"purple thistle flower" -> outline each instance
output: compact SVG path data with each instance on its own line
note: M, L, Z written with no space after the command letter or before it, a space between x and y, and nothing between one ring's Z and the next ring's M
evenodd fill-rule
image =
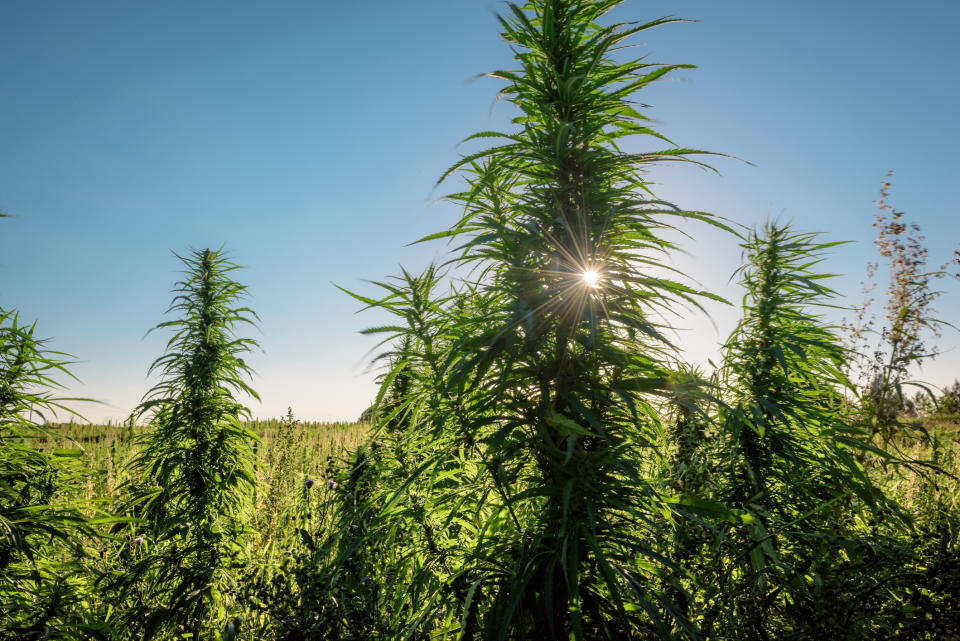
M138 536L132 540L135 545L140 545L144 542L144 538L141 536Z
M337 483L334 480L330 479L332 480L328 480L327 485L329 489L333 489L337 487Z
M314 481L313 479L308 477L305 482L305 488L309 490L314 485Z

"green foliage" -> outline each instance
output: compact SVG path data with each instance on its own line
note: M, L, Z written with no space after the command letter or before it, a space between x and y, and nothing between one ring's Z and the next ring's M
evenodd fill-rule
M184 279L177 284L169 312L179 313L179 318L158 324L155 329L172 329L166 352L150 368L161 373L161 380L147 393L136 414L149 416L149 432L144 436L143 448L131 464L137 483L131 483L128 511L142 520L143 529L132 527L123 546L114 552L127 571L119 577L123 598L131 600L122 613L124 633L140 639L184 633L198 640L225 626L236 608L231 606L238 561L250 514L250 500L254 483L252 443L257 439L240 420L250 414L238 398L240 394L258 398L246 380L251 371L241 357L257 344L253 339L236 337L235 332L242 325L253 325L254 312L237 304L246 288L229 278L237 267L220 251L205 249L180 258L186 267Z
M927 272L921 241L881 199L880 249L894 268L883 347L872 356L872 391L859 408L845 399L854 350L844 349L823 317L834 295L817 269L832 244L773 222L743 237L743 318L724 345L722 366L710 376L682 362L668 338L673 318L712 298L669 269L676 228L696 220L732 231L706 213L685 211L654 196L646 171L667 160L707 167L658 133L632 100L638 91L682 66L619 59L632 36L676 20L601 25L620 0L533 0L522 6L509 3L500 23L518 68L488 74L506 84L499 93L518 111L511 132L482 132L468 138L493 144L463 157L441 177L460 176L464 189L447 197L464 209L452 228L423 238L456 241L446 263L375 282L376 295L350 294L392 320L364 332L379 338L380 390L364 424L312 425L294 419L251 421L243 399L255 396L244 355L258 344L237 334L257 316L241 303L246 288L231 279L236 266L218 250L191 251L169 310L178 316L153 328L173 331L165 352L150 368L161 378L124 426L51 425L48 414L66 408L55 392L66 364L10 312L0 312L0 638L359 640L363 639L495 641L740 639L937 640L959 638L955 604L960 600L960 468L956 385L933 403L914 399L909 415L922 439L900 431L907 368L924 357L922 330L945 326L929 316L938 272ZM669 147L659 151L631 151L644 141ZM93 506L107 506L116 516L95 519Z
M640 638L677 623L684 635L698 636L660 586L670 578L671 563L655 549L674 512L657 485L643 477L662 427L653 400L669 394L664 314L707 295L662 275L662 258L675 248L662 236L670 218L713 221L703 213L683 211L650 195L642 170L662 160L691 161L692 150L675 148L649 153L624 153L616 141L633 134L663 139L627 99L638 90L680 66L614 61L611 53L630 36L674 20L603 27L596 22L618 2L559 2L550 0L515 6L501 20L505 38L514 48L520 69L489 74L508 83L501 93L520 110L515 133L484 132L471 138L501 138L505 143L463 157L449 172L462 168L469 188L449 198L464 205L464 216L450 232L429 236L456 238L462 242L450 263L474 270L447 295L428 297L438 279L432 268L419 279L405 274L380 300L357 298L396 314L403 322L374 330L398 345L383 383L379 429L395 432L392 468L399 484L383 491L361 513L374 514L389 548L399 551L388 571L387 593L406 593L404 602L389 603L394 635L444 634L456 638Z
M835 294L821 283L829 275L813 273L812 268L823 259L823 252L839 243L814 243L812 234L795 234L787 227L768 223L762 235L753 233L744 245L748 262L741 271L741 283L747 292L744 301L744 316L725 345L725 386L736 405L727 415L725 427L731 437L735 470L731 500L741 508L751 502L765 503L773 484L787 485L796 499L804 491L795 478L785 476L799 470L814 468L835 468L846 477L857 477L848 464L827 451L841 442L853 447L857 443L842 426L845 420L842 392L850 386L842 373L845 355L832 328L825 325L813 312ZM866 489L858 488L864 501L872 502Z
M745 291L743 318L724 346L722 386L729 401L718 416L726 445L724 473L716 495L740 517L723 530L722 553L712 569L720 591L728 596L705 612L704 625L721 635L754 640L786 635L803 628L807 614L800 604L809 598L809 586L822 583L822 568L841 548L855 518L891 508L873 485L858 458L866 446L841 393L850 386L842 372L847 357L834 332L816 314L835 294L822 283L829 275L816 273L813 268L823 260L824 252L839 243L816 243L814 234L795 233L787 226L767 222L761 234L753 231L743 245L747 261L739 273ZM871 446L870 453L889 458L883 451Z
M17 312L0 310L0 578L0 636L30 639L56 635L63 638L75 638L83 633L83 626L78 621L76 596L83 583L77 564L85 555L85 541L93 534L80 506L69 501L70 490L80 481L74 455L80 450L59 448L43 451L38 445L61 439L45 422L57 412L72 414L64 403L74 399L59 398L55 392L63 386L56 380L57 374L70 376L64 354L47 349L44 341L35 337L35 324L24 325L19 322Z
M295 491L294 479L293 458L302 445L303 437L299 421L294 418L292 409L288 408L288 414L278 422L275 436L270 444L259 440L266 452L264 465L254 465L258 472L253 502L255 507L253 518L253 528L261 534L260 546L269 557L269 548L274 544L281 529L281 525L291 517L286 499L287 495Z
M464 205L464 216L451 230L428 236L461 242L448 262L457 278L446 278L434 268L378 283L382 298L353 295L364 304L394 314L395 322L366 330L388 342L373 439L350 463L345 492L329 506L337 514L329 545L314 547L296 568L301 599L288 610L286 639L309 631L313 638L677 638L768 638L786 635L818 637L831 627L812 613L843 559L894 558L903 551L896 539L869 537L867 522L884 521L893 533L906 523L868 475L864 460L892 458L865 439L844 399L846 353L815 312L833 294L812 269L831 245L774 225L746 240L744 319L728 342L722 376L709 383L675 362L665 331L670 314L707 295L665 276L662 258L676 248L661 235L670 216L717 223L704 213L686 212L652 197L642 174L645 164L664 159L688 160L689 150L627 155L613 142L632 133L658 137L625 97L674 68L610 61L608 51L630 34L670 21L602 28L595 21L617 2L543 2L516 7L501 22L522 69L490 74L509 83L500 93L520 109L515 133L484 132L471 138L504 140L502 144L467 155L443 176L462 169L468 189L449 198Z

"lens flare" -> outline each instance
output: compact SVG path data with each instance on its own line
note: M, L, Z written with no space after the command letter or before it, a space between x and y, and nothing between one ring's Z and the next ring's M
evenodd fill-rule
M588 269L583 272L582 277L583 280L589 287L596 288L598 284L599 278L599 274L596 270L592 269Z

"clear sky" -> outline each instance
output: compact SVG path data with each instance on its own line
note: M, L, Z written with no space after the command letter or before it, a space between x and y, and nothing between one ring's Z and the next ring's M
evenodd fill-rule
M38 319L38 333L77 358L74 393L103 401L82 411L91 420L122 419L148 388L147 367L161 353L166 336L143 334L162 319L180 266L170 252L224 244L245 270L237 273L262 321L258 338L265 352L252 358L263 403L252 406L255 416L278 416L289 404L302 419L354 419L374 397L373 373L365 366L373 341L356 332L378 321L333 285L373 292L363 281L395 273L399 264L418 270L445 249L441 244L406 247L411 240L451 225L458 213L448 203L433 204L435 179L464 151L456 143L476 130L504 127L512 112L508 103L490 104L500 84L475 75L512 64L492 14L503 5L487 0L371 0L367 2L107 1L0 0L0 210L17 217L0 225L0 307L18 307L24 319ZM748 225L779 215L802 230L823 231L830 240L855 240L832 257L827 269L844 275L834 285L856 302L865 263L875 258L871 225L880 181L888 169L897 170L890 202L922 225L935 263L960 244L957 201L959 129L957 125L960 4L951 0L813 0L796 4L753 0L629 0L611 16L623 20L646 20L670 14L700 21L652 30L635 41L651 61L698 64L638 96L677 144L726 153L756 164L717 160L722 177L687 168L654 171L658 194L685 207L708 210ZM735 239L698 228L676 264L713 290L737 298L727 280L740 261ZM691 330L682 339L694 361L710 356L737 316L716 307L715 322L684 318ZM924 377L943 384L960 375L957 333L940 340L950 351L925 369ZM938 307L946 320L960 320L960 288L950 284Z

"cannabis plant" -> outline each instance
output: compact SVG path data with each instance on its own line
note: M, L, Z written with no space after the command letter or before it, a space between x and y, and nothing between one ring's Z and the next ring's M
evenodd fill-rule
M64 354L50 350L35 335L35 324L21 324L16 312L0 310L0 638L43 639L51 635L61 638L76 638L84 634L77 596L78 585L83 582L79 564L85 555L85 545L94 534L82 511L71 502L70 490L75 488L79 480L78 470L71 464L83 450L43 446L50 441L57 443L63 439L46 423L58 413L73 415L73 411L63 404L74 399L57 397L56 390L64 388L57 380L58 375L70 376Z
M241 395L258 398L248 382L251 370L242 357L258 344L252 339L237 336L238 329L255 323L256 313L239 304L247 289L230 278L238 267L220 250L203 249L179 258L186 267L184 279L177 284L169 311L179 314L178 318L158 324L154 329L173 330L165 352L150 368L160 373L160 380L146 395L135 413L149 420L141 451L131 464L139 483L128 488L132 496L127 509L142 522L115 554L128 568L121 580L123 587L123 628L138 639L178 635L199 639L224 626L236 608L232 603L232 570L240 561L241 545L249 514L249 500L253 482L251 445L256 438L241 421L250 415L240 400Z
M407 637L433 630L467 639L642 638L651 634L669 635L675 623L686 636L698 636L662 586L676 570L655 548L675 514L657 484L647 481L642 471L662 430L652 399L669 394L665 319L681 305L696 307L703 294L669 276L664 259L675 247L663 235L671 218L714 221L704 213L686 212L651 195L644 168L661 161L692 162L693 150L673 147L647 152L624 151L621 140L635 135L670 145L629 99L639 90L684 65L661 65L638 60L617 61L614 54L630 36L676 20L602 26L599 22L619 1L534 0L523 7L510 3L500 22L519 68L488 74L507 83L500 93L519 111L511 133L481 132L467 140L501 140L499 144L462 157L440 180L460 170L468 189L449 198L464 207L463 218L450 230L427 237L457 239L462 243L450 259L458 273L469 273L444 305L443 353L429 373L440 385L432 391L419 380L406 395L409 438L411 469L382 508L417 545L402 548L408 599L392 610L398 633ZM384 379L391 383L409 363L401 358ZM378 305L388 307L394 298L390 294Z
M721 592L714 597L727 608L724 621L716 621L718 607L708 608L705 628L719 627L718 634L747 639L776 638L795 629L792 625L804 620L806 607L816 609L816 588L832 560L840 555L838 544L848 531L851 519L864 510L874 514L888 507L866 475L856 456L865 446L843 401L843 392L851 386L843 374L846 356L833 328L818 316L835 294L822 282L830 276L814 271L828 249L838 244L817 242L816 235L793 232L789 226L768 222L761 232L753 231L743 245L747 260L739 275L746 291L743 318L724 346L723 382L730 398L721 418L728 450L727 482L720 497L738 516L728 528L724 546L730 546L716 582ZM876 455L887 456L882 450L872 449Z
M79 472L74 464L82 449L56 447L64 440L48 422L58 414L74 416L75 412L65 403L81 400L61 397L56 393L64 388L58 377L73 378L68 369L68 355L48 349L46 341L36 337L36 324L21 324L17 311L0 308L0 637L21 639L60 638L79 638L91 632L82 625L82 607L78 594L84 579L80 567L93 532L91 525L80 508L71 502L70 492L79 483Z

